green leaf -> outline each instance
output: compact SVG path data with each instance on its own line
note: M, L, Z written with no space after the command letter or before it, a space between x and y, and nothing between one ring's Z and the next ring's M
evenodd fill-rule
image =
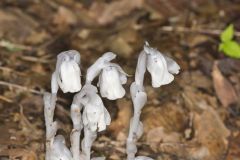
M232 40L234 33L234 29L233 24L231 24L221 33L220 37L222 42L226 42Z
M221 43L219 46L219 50L224 52L225 54L226 55L233 58L240 58L240 47L238 43L234 41L226 41L228 42Z

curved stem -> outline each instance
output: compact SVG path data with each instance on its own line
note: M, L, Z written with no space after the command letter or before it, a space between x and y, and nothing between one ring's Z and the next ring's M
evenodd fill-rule
M71 151L73 156L73 160L79 160L80 158L80 139L82 127L83 127L81 117L81 111L82 107L81 105L73 104L71 106L71 116L73 124L73 127L70 138L71 142Z
M44 115L45 119L46 133L46 160L50 160L49 157L49 153L52 147L55 135L56 135L57 129L57 124L56 120L54 123L53 119L54 113L56 102L56 94L46 93L45 93L43 98L44 100Z
M84 128L84 138L82 144L82 151L85 157L84 160L89 160L91 159L90 154L91 156L91 149L93 141L95 140L97 136L96 132L91 131L87 126L85 127Z
M140 55L139 55L136 69L135 76L135 80L136 84L143 87L144 77L144 75L146 71L146 66L147 56L145 52L146 51L141 51Z
M135 92L133 93L134 95L131 96L133 103L134 113L130 123L130 127L128 136L127 141L127 160L135 160L135 155L137 152L137 148L136 144L137 140L141 137L142 133L142 125L140 120L141 110L144 105L145 105L146 101L144 102L143 100L142 104L136 103L139 99L136 99L137 94L138 90L136 93ZM138 58L138 61L135 74L135 82L133 82L132 85L135 83L135 90L137 90L137 86L142 89L141 92L143 92L145 94L143 87L144 79L144 75L146 71L147 56L145 51L143 50L140 54Z

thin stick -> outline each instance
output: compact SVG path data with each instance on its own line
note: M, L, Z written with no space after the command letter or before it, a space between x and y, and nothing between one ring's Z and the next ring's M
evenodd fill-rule
M0 81L0 85L5 86L12 88L16 88L21 90L30 92L35 94L42 95L43 95L43 92L41 92L37 90L31 89L27 87L18 85L19 84L15 84L3 81Z
M22 76L26 76L26 74L21 72L16 71L13 69L6 67L0 66L0 70L8 72L14 72L14 73L19 75Z
M51 160L51 150L53 145L54 139L55 136L58 128L57 123L56 121L53 121L54 116L54 112L56 104L56 100L57 100L56 94L47 93L47 91L44 95L44 114L46 130L46 160Z
M81 119L81 111L82 107L81 105L73 104L71 106L71 118L73 123L73 127L70 138L71 140L71 150L73 158L73 160L80 160L80 140L81 132L83 125Z
M176 32L189 33L193 33L206 34L219 36L223 31L224 30L216 29L210 29L194 28L190 28L179 26L175 27L171 26L164 26L159 28L161 29L159 30L166 32ZM234 35L237 37L240 37L240 32L235 31Z
M15 50L13 49L22 50L28 50L26 51L32 50L32 47L19 44L16 44L5 40L1 40L0 43L0 47L9 48L7 49L11 49Z
M7 101L5 102L11 103L14 101L6 97L0 95L0 100Z
M36 57L30 56L22 56L21 59L25 61L33 62L44 63L49 63L52 61L49 60Z

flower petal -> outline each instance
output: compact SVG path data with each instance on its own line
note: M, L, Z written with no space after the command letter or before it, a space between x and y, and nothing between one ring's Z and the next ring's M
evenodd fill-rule
M108 111L105 107L103 107L104 109L104 117L106 125L110 125L111 121L111 119L110 115Z
M164 57L167 63L168 71L173 74L178 74L180 69L180 66L172 59L164 55Z
M70 51L65 51L60 53L57 58L57 60L56 69L54 74L55 74L52 78L52 91L56 92L56 85L54 81L58 81L57 82L59 86L63 91L64 93L69 92L78 92L81 88L81 78L80 80L81 73L79 65L80 63L80 53L74 50L68 50Z
M147 64L147 68L151 75L152 79L152 86L155 87L160 87L161 85L165 85L170 83L172 82L174 78L173 75L168 72L167 64L165 59L162 55L162 54L158 52L153 54L148 55Z
M105 67L102 71L100 77L99 75L100 92L102 96L102 97L106 97L111 100L115 100L116 99L121 98L125 95L125 91L123 87L121 82L120 77L118 70L114 67L108 66L110 67Z
M121 84L126 84L127 80L127 76L131 76L129 75L117 64L113 63L109 63L109 66L115 67L118 71L119 73Z
M72 60L70 61L64 61L61 65L60 70L60 74L62 82L62 87L60 84L60 86L64 93L68 92L72 92L71 93L80 91L81 87L81 83L80 76L81 75L80 70L76 62Z
M70 151L65 144L65 140L63 136L61 135L59 135L55 137L54 140L52 150L51 148L49 158L52 160L60 160L58 159L65 160L72 160L72 155Z

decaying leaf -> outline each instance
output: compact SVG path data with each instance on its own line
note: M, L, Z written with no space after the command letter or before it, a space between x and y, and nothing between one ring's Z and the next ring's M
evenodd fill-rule
M130 0L132 1L126 0L122 0L120 1L115 1L108 5L97 2L96 2L91 6L90 13L92 17L96 18L97 22L102 25L104 25L108 24L112 22L117 18L127 15L134 10L140 8L143 4L143 0Z
M234 104L235 103L238 101L238 97L232 85L222 74L219 69L216 62L215 64L214 62L212 74L213 79L213 83L215 91L219 100L222 104L224 107L228 107L230 104Z
M70 10L65 7L62 6L58 8L58 10L53 19L53 23L59 26L73 25L77 23L77 19L74 13Z
M217 112L212 108L208 106L201 114L196 114L194 120L193 124L195 131L195 140L204 146L208 149L210 154L209 154L208 158L204 159L205 160L217 160L225 154L227 149L228 144L228 140L227 139L230 135L230 131L228 130Z
M184 112L181 107L173 103L168 103L161 106L162 107L156 106L145 106L143 109L142 119L144 127L144 132L147 133L151 130L156 128L159 127L163 127L166 132L173 132L173 131L177 132L183 129L184 127L187 123L187 118L188 117L184 116Z
M181 136L180 134L176 132L172 132L168 133L165 132L163 127L159 127L154 129L153 129L149 131L148 132L146 138L147 143L149 144L154 151L158 151L159 144L162 143L172 143L173 145L177 143L180 143L181 141Z

